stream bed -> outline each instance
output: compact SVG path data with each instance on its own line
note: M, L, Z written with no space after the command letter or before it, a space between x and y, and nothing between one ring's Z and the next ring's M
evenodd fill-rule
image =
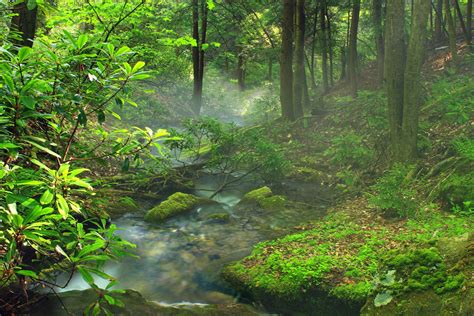
M186 214L171 219L162 224L152 224L144 222L143 217L149 206L145 206L141 212L127 214L112 221L119 227L121 235L127 240L136 244L137 248L134 252L140 258L126 258L121 262L111 264L105 268L108 273L118 278L120 288L133 289L141 293L146 299L159 302L161 304L225 304L235 301L235 294L219 277L220 270L227 263L241 259L249 254L256 243L283 235L290 227L319 218L323 215L323 208L304 209L295 214L295 210L273 212L252 208L235 207L244 194L259 185L258 180L241 183L218 194L213 198L217 203L201 206ZM209 197L215 189L219 187L222 179L217 176L204 176L196 181L194 194L204 197ZM64 291L88 289L88 287L77 274ZM218 214L228 214L228 219L224 220L209 219L209 215ZM98 279L98 285L105 286L106 282L101 283Z

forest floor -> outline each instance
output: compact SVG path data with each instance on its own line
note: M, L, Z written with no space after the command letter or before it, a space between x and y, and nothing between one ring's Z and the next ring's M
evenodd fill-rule
M425 66L423 76L426 99L420 118L421 136L419 144L420 158L416 165L387 173L389 157L386 141L385 98L382 91L378 90L373 67L369 67L362 72L361 86L370 90L362 90L357 98L346 97L347 87L343 84L334 88L328 96L321 115L307 120L297 127L280 126L278 132L271 126L271 135L277 135L276 140L285 147L286 155L293 165L287 176L290 180L327 188L323 196L296 193L289 198L310 203L320 203L322 198L332 205L325 220L298 227L295 233L276 240L262 243L255 247L252 255L224 269L224 277L242 292L267 305L275 305L276 310L298 310L304 313L313 308L321 302L344 301L348 307L338 311L342 314L357 311L367 302L364 313L372 315L390 314L394 308L408 313L429 314L431 310L467 315L474 311L472 285L473 271L471 262L473 221L471 201L473 193L472 161L465 162L452 146L455 140L474 139L473 98L474 86L469 79L474 69L473 55L467 52L466 47L460 46L459 51L464 60L455 73L448 65L450 57L442 50L433 55ZM460 198L466 201L465 212L455 212L450 202ZM429 294L412 299L414 290ZM277 193L285 192L289 188L275 188ZM448 184L453 178L460 182L455 185ZM374 304L385 308L374 308Z

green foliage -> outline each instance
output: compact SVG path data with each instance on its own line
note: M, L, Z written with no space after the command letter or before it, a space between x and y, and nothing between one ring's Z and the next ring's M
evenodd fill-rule
M287 160L285 159L279 146L268 139L264 134L262 129L254 127L250 128L240 128L232 124L227 124L221 123L215 119L203 117L203 118L187 120L184 124L185 128L184 132L171 131L171 135L178 138L167 142L168 146L174 151L178 160L185 159L188 161L195 162L206 156L206 165L215 170L219 170L223 173L230 174L244 170L257 171L264 177L268 179L272 179L280 176L288 166Z
M363 137L357 134L352 132L336 137L332 140L331 147L324 152L324 155L330 158L332 162L342 166L346 166L363 167L368 165L373 157L373 153L371 149L367 147Z
M400 164L396 164L381 177L377 181L372 187L374 192L368 195L370 196L369 201L371 205L384 212L393 212L402 217L407 217L413 215L418 210L419 205L417 193L413 187L414 182L410 178L410 172L413 168L412 167Z
M458 75L460 76L455 76L444 78L434 83L432 87L431 97L427 107L432 109L448 121L457 124L462 124L466 123L473 118L474 112L474 83L468 75Z
M115 235L116 227L109 224L102 211L88 207L93 188L89 179L81 177L89 170L80 166L107 159L121 160L125 171L146 159L156 159L147 151L150 145L162 149L158 142L169 134L163 130L155 132L148 128L129 130L112 130L104 124L108 116L118 116L110 107L111 101L132 103L126 92L126 84L147 78L148 74L143 71L144 63L139 61L131 64L127 61L133 52L127 47L117 48L109 43L101 43L86 35L74 36L66 31L59 42L36 41L34 49L23 47L16 52L7 42L0 50L0 249L6 254L0 258L2 284L9 284L10 292L19 294L8 296L0 308L8 314L28 299L26 293L41 286L51 287L65 285L56 283L56 276L60 272L72 274L78 272L91 287L97 288L93 275L110 281L110 287L117 283L113 277L103 272L104 263L128 254L127 249L134 246ZM105 289L105 294L99 299L120 305ZM93 310L102 310L99 300Z

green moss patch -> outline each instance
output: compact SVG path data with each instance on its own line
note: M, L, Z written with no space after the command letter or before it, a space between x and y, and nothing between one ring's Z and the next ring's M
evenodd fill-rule
M249 192L244 196L239 204L241 205L250 205L255 204L262 208L266 210L271 210L280 209L285 207L287 200L285 196L279 195L274 195L272 191L269 187L266 186Z
M178 192L168 197L168 199L162 202L157 206L150 210L145 216L145 221L150 222L161 222L173 216L184 213L190 211L200 204L204 203L208 200L192 195Z

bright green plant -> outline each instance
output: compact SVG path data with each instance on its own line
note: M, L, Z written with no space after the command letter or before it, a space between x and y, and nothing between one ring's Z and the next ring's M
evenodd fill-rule
M360 167L367 166L370 162L373 156L373 152L365 143L363 137L352 132L344 135L335 137L332 141L331 145L324 153L325 156L330 158L333 162L338 164L341 166L349 166Z
M412 167L400 164L396 164L381 177L377 181L372 187L373 193L369 194L369 201L371 205L384 212L393 212L402 217L413 216L419 206L418 199L416 191L413 187L414 182L410 178L410 173Z

